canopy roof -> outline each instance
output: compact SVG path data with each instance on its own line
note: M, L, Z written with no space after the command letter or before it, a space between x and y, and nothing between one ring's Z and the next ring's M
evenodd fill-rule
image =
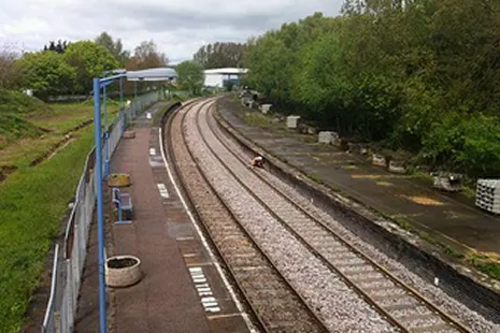
M209 69L204 71L205 74L209 74L230 75L244 74L248 72L248 69L242 68L219 68L215 69Z
M164 67L162 68L156 68L134 71L126 71L127 81L168 81L172 80L178 76L175 70L171 68Z

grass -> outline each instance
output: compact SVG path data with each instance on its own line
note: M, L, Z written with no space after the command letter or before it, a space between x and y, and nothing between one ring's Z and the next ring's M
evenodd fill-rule
M51 104L53 111L49 113L43 113L36 116L30 121L36 126L58 133L65 133L69 131L82 123L93 119L93 104L87 103L72 103L68 104ZM108 112L114 114L119 110L119 106L115 103L111 103L108 106ZM111 122L112 118L108 118L109 122Z
M420 171L416 171L410 176L427 184L428 185L432 185L434 182L434 177L432 176L428 173Z
M315 173L310 173L312 174L306 174L307 177L313 181L319 184L324 185L325 185L324 181L323 180L319 175Z
M246 112L243 116L244 119L249 125L266 129L272 127L273 125L270 118L258 112Z
M405 217L404 215L398 214L399 215L394 215L390 216L390 219L394 220L401 228L405 230L410 232L414 232L414 229L411 224Z
M22 169L10 176L8 180L0 184L0 267L0 333L19 332L25 312L29 303L31 293L36 286L40 275L44 271L45 256L60 228L60 220L67 207L68 200L72 197L81 174L86 156L93 145L93 131L92 126L79 132L76 140L63 149L51 159L34 168Z
M460 259L464 259L465 257L465 255L457 250L449 246L446 246L445 249L445 253L450 256L454 258Z
M15 114L7 113L0 113L0 149L7 147L11 143L23 137L35 138L39 136L43 133L41 129L27 121L21 116Z
M2 148L0 144L1 153L0 156L0 166L14 166L20 169L27 168L34 160L52 150L55 145L64 139L65 134L79 125L85 122L93 119L93 104L89 103L73 103L69 104L51 104L51 112L40 112L36 111L29 114L30 123L35 129L42 128L51 131L43 134L31 135L23 134L24 137L13 142ZM109 113L109 122L110 124L117 115L118 107L117 103L110 103L108 109ZM91 123L88 127L92 127Z
M461 188L462 192L467 198L471 199L475 199L476 195L476 190L468 186L463 185Z
M161 125L161 121L166 111L177 102L181 102L183 101L179 99L176 99L169 101L162 110L159 111L154 115L153 120L152 122L153 126L159 126Z
M468 257L468 261L475 267L493 279L500 280L500 261L492 259L486 255L484 255L473 253Z

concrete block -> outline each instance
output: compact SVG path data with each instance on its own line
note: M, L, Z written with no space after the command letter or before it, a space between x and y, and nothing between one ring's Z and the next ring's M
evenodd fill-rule
M287 123L287 128L291 129L295 129L297 128L301 117L299 116L288 116L287 118L286 125Z
M260 107L260 109L263 114L267 114L271 110L272 104L262 104Z
M129 130L124 132L123 137L125 139L134 139L135 137L135 131L134 131Z
M337 147L340 147L341 145L341 140L339 134L336 132L332 131L331 133L332 137L331 144Z
M455 174L443 172L438 172L440 173L433 174L434 180L433 187L442 190L449 192L457 192L461 191L461 180L462 176L458 174Z
M405 174L407 170L402 162L391 160L389 163L389 171L393 173L400 174Z
M333 132L327 131L323 131L318 133L318 142L321 143L327 144L331 144L333 139Z
M386 168L387 166L387 165L386 161L385 156L378 154L373 154L372 157L372 165Z

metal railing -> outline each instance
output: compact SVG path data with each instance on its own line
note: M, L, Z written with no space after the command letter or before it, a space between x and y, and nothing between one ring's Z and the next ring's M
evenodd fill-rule
M86 256L89 231L93 218L96 201L96 181L94 173L95 165L95 147L87 156L83 172L77 188L71 213L67 223L63 243L55 245L51 287L50 294L41 330L42 333L72 333L77 309L77 303ZM111 158L127 126L136 118L141 115L148 106L160 100L160 92L154 92L142 96L126 107L122 109L107 131L108 145L103 145L102 153L105 157L105 149L109 149L107 157Z

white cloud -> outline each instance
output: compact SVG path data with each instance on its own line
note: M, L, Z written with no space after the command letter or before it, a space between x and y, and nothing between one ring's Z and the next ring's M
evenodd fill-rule
M121 38L126 48L131 50L143 40L154 40L160 49L172 60L188 59L202 45L219 41L245 42L249 37L258 35L269 29L276 28L286 22L294 21L317 12L322 12L326 15L335 15L339 12L342 0L185 0L22 0L14 1L2 0L0 15L0 43L14 43L22 45L28 50L39 50L50 40L71 40L92 39L105 30L115 38Z

